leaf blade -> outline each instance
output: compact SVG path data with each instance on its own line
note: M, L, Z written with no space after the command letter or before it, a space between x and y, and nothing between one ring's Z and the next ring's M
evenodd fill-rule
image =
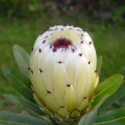
M119 74L117 74L115 75L110 77L98 85L97 88L98 91L95 95L94 101L92 103L92 107L93 107L98 104L99 100L104 96L102 95L109 94L111 96L118 88L122 82L123 78L123 76Z
M30 85L28 84L30 80L24 75L14 68L10 66L6 65L5 64L2 68L3 73L5 77L14 88L23 96L29 100L33 102L34 102L33 97L33 95L31 91Z
M96 118L97 113L97 109L95 110L93 110L88 116L86 120L86 124L84 125L92 125L94 122Z
M39 125L43 124L48 125L52 125L46 121L42 119L33 117L34 116L25 115L14 113L7 112L3 111L0 111L0 125L8 125L6 124L11 125L35 125L35 124Z
M30 62L29 64L30 57L28 53L20 46L18 45L14 45L13 48L13 53L19 68L21 72L27 76L29 79L29 72L28 68L30 67Z
M5 94L4 96L10 101L19 106L27 108L36 113L40 115L45 115L40 109L40 107L36 104L33 103L26 99L22 97L17 96L10 94Z
M117 124L118 125L122 125L123 121L125 124L125 108L121 108L119 109L118 109L108 113L108 114L101 115L97 116L96 123L93 124L96 125L102 125L100 124L107 125L112 125Z
M108 96L108 94L104 95L102 99L100 101L97 106L92 109L84 115L83 115L78 124L79 125L93 125L93 123L96 117L97 111L98 109L107 98Z
M115 90L117 91L109 97L101 106L98 110L98 113L101 113L102 112L112 104L117 100L123 96L125 95L125 80L118 89L119 90Z

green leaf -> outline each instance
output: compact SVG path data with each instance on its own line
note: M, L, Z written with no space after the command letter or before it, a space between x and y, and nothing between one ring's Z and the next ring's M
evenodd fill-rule
M100 124L107 125L124 125L125 123L125 108L121 108L119 109L118 109L114 111L110 112L107 114L97 116L96 123L93 124L95 125L102 125Z
M102 65L102 56L99 56L97 59L97 72L100 73Z
M104 96L103 96L99 103L98 103L96 107L94 107L88 112L84 115L83 115L78 124L79 125L93 125L94 122L96 118L98 108L100 107L103 102L107 99L108 95L108 94Z
M125 107L125 95L121 98L120 97L119 103L122 105L119 106ZM124 76L124 82L125 80L125 69L121 71L118 73L121 74ZM123 104L121 104L121 103L122 103Z
M30 80L24 75L14 68L10 66L6 65L5 64L2 68L3 72L4 75L12 86L22 95L29 100L34 102L33 97L33 95L30 88L30 85L28 84Z
M92 110L91 112L86 114L87 115L83 115L85 116L81 118L78 124L79 125L92 125L94 122L96 118L97 112L97 110Z
M25 111L26 110L28 114L34 117L41 118L39 115L32 111L24 107Z
M121 119L117 119L119 120L105 122L95 123L92 125L125 125L125 118Z
M86 121L86 125L92 125L94 122L96 118L97 112L97 108L94 109L96 110L94 110L90 113L89 113L87 118Z
M117 100L123 96L125 95L125 80L118 89L119 90L115 90L117 91L109 97L101 106L98 110L98 113L102 112L111 105Z
M41 108L37 105L22 97L17 96L10 94L5 94L4 96L9 100L13 102L15 104L20 106L24 108L26 108L33 111L34 112L40 115L46 115L39 109Z
M29 79L29 72L28 68L30 67L30 63L29 59L30 59L29 55L22 47L18 45L14 45L13 48L13 52L18 65L21 72L27 76Z
M101 83L97 86L97 94L96 92L94 100L91 105L93 106L91 107L93 107L98 104L98 103L101 99L103 96L103 95L108 94L109 94L110 97L116 90L117 90L121 83L123 79L123 76L119 74L112 76Z
M52 125L52 124L42 119L27 115L17 114L18 113L13 113L2 111L0 111L0 125Z

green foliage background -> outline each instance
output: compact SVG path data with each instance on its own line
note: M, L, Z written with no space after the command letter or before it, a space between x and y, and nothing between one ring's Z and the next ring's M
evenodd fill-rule
M29 54L37 36L42 32L44 32L51 26L53 26L58 23L61 24L67 24L71 23L82 28L86 29L87 32L92 32L94 37L94 41L95 47L97 51L97 56L102 55L103 59L103 63L101 73L100 81L104 80L110 76L119 72L120 70L125 69L125 34L124 36L125 28L125 23L124 25L125 20L124 16L125 12L125 2L120 0L117 2L116 0L103 2L100 5L100 0L96 1L94 0L90 0L90 4L86 4L86 0L82 1L83 0L69 0L72 1L68 4L60 0L60 4L57 0L48 0L47 2L44 0L1 0L0 3L0 67L4 64L8 64L13 66L17 68L17 65L14 58L12 48L14 44L18 44L25 48ZM0 69L0 109L3 110L9 110L9 111L25 113L21 108L15 106L5 99L2 95L6 93L10 93L18 95L18 94L12 87L5 79ZM125 102L123 98L121 103L116 102L116 107L120 107L124 105ZM71 6L75 7L75 10L70 10ZM108 11L111 15L107 17L106 14ZM52 9L55 7L57 9ZM98 14L101 13L101 16Z

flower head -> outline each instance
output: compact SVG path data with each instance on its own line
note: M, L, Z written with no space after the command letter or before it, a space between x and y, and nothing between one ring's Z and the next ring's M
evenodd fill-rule
M55 25L57 26L52 27L44 33L40 34L37 39L32 50L30 61L30 76L32 83L32 88L34 97L37 102L43 111L59 124L71 123L75 122L79 120L80 116L84 114L90 106L90 105L95 93L95 90L99 80L99 76L97 75L96 64L97 60L96 53L92 40L88 33L83 29L69 25L65 26L59 25Z

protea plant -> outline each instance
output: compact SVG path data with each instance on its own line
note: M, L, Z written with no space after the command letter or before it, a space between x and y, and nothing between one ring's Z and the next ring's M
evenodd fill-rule
M99 79L99 75L96 68L97 58L95 49L91 38L87 32L83 29L69 25L64 26L60 25L53 26L44 33L40 34L35 43L30 57L30 78L32 82L32 88L35 99L40 106L42 111L43 111L48 115L55 121L60 124L73 123L79 120L80 117L90 108L96 89Z
M106 110L112 103L124 94L122 90L125 86L123 81L123 76L119 74L113 76L104 81L98 85L99 79L102 60L101 56L97 58L96 52L95 50L93 41L87 32L83 29L74 26L70 24L65 26L61 25L57 25L48 29L45 33L41 33L38 37L32 49L31 56L28 55L20 46L16 45L14 47L14 55L21 71L21 72L12 67L5 65L3 67L3 72L5 76L15 89L17 89L22 96L17 96L6 94L5 97L13 102L18 105L21 105L32 116L24 115L17 115L13 114L13 119L7 120L10 122L25 123L33 125L39 125L43 124L50 125L69 125L73 124L84 125L92 125L103 124L107 125L107 121L111 124L116 124L114 123L119 117L119 115L112 117L108 117L123 111L124 113L125 109L120 109L108 113L106 112L111 110ZM1 114L5 116L2 120L6 120L8 117L12 117L11 113L0 112ZM123 120L125 115L123 112L120 117L120 124ZM122 82L122 87L118 88ZM98 117L97 114L97 109L98 111ZM114 100L114 95L116 97ZM103 115L101 114L103 111Z

